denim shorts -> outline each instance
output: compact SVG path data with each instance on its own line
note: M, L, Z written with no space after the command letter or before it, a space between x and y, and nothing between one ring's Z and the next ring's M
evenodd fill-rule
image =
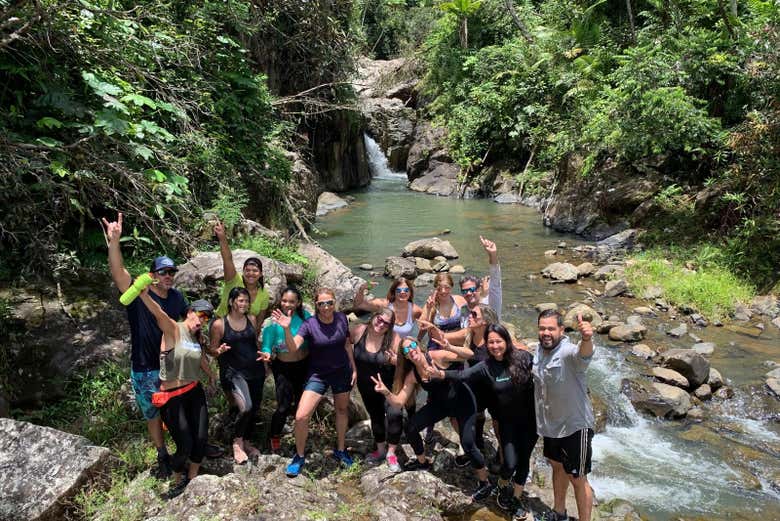
M345 367L325 374L314 373L310 375L304 387L304 391L312 391L320 395L324 395L330 386L333 395L343 393L350 392L352 388L351 382L352 374L352 369L349 365Z
M152 420L159 416L159 409L152 404L152 394L158 391L160 387L159 370L146 371L136 372L131 370L131 379L137 405L146 420Z

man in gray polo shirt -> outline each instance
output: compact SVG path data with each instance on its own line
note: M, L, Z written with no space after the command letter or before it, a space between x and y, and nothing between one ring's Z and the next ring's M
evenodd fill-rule
M573 486L580 521L590 521L593 497L587 476L591 469L591 441L593 436L594 416L587 390L586 371L594 351L592 340L593 332L591 324L578 315L578 327L581 337L580 344L574 344L564 333L563 316L555 310L547 310L540 314L538 320L538 334L540 345L534 356L533 369L537 431L544 440L544 454L552 466L554 503L551 521L569 520L565 508L565 498L570 481Z

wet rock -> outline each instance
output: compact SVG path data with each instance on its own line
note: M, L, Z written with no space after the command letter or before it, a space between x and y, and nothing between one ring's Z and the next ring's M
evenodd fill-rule
M775 368L770 371L766 373L765 377L767 378L771 378L780 379L780 367L776 368Z
M688 379L676 371L661 367L653 367L651 372L654 377L664 383L687 389L689 385Z
M598 328L602 321L602 320L598 313L592 308L584 304L576 303L566 313L564 317L564 327L568 330L576 329L578 317L578 314L582 316L583 321L590 322L594 328Z
M733 317L735 321L748 321L752 316L752 312L746 305L739 303L735 305Z
M598 242L596 246L606 246L612 249L621 249L628 250L632 249L639 233L639 230L630 228L610 236Z
M544 253L545 256L548 257L554 256L558 254L558 251L554 249L552 250L546 250Z
M691 349L672 349L662 354L664 359L663 366L677 371L687 378L691 386L695 388L706 382L709 377L710 363L701 355Z
M778 398L780 398L780 379L776 378L768 378L766 381L766 385L773 394Z
M423 273L418 276L414 281L415 287L423 287L432 285L435 275L432 273Z
M720 372L716 369L711 367L709 371L707 382L710 386L713 391L714 391L720 388L724 385L724 380Z
M694 313L689 316L692 322L692 323L699 327L707 327L709 324L705 317L702 315L698 313Z
M610 340L624 342L637 342L641 340L646 336L647 329L644 325L627 325L621 325L610 329L609 334Z
M3 418L0 422L0 499L0 520L46 520L63 519L65 507L78 491L91 480L106 472L112 462L109 449L92 445L86 438L29 423Z
M663 295L663 289L659 286L649 286L642 292L641 297L646 300L653 300L657 299Z
M460 489L448 484L429 472L405 472L393 475L384 465L364 472L360 481L360 487L378 519L390 521L400 521L408 519L431 520L442 520L442 516L453 516L464 513L472 508L471 501Z
M434 271L430 260L420 257L416 257L414 258L416 270L418 274L425 273L431 273Z
M686 417L691 420L702 421L705 417L705 411L700 407L696 406L691 408L687 413Z
M623 279L619 279L615 280L607 281L605 288L605 293L604 293L606 297L615 297L624 293L628 288L627 282Z
M755 313L767 316L771 318L777 317L780 313L780 305L777 298L772 295L765 295L761 296L756 296L751 302L750 309Z
M386 259L385 264L384 273L385 275L395 279L400 277L409 278L414 278L416 274L416 265L414 261L408 258L391 256Z
M535 305L535 308L538 313L540 313L547 310L558 310L558 305L555 303L541 303Z
M564 282L576 282L579 275L577 268L573 265L569 263L553 263L544 268L541 273L545 277Z
M332 192L324 192L318 197L317 204L316 216L323 216L337 209L348 206L348 202Z
M667 417L671 418L684 416L691 407L690 399L687 393L680 388L661 383L655 382L649 385L645 385L635 380L622 379L621 392L626 395L637 410L648 412L659 417Z
M640 316L636 315L631 315L626 318L626 324L631 325L643 325L642 319Z
M719 389L714 393L714 397L723 400L730 399L734 397L734 392L732 388L724 386Z
M780 329L780 317L778 317L772 320L772 324L779 329Z
M614 499L595 507L596 515L593 517L602 521L645 521L642 517L630 503L621 499Z
M304 242L299 245L297 252L309 259L311 268L315 271L315 284L320 287L328 287L334 290L336 297L336 303L337 309L348 310L352 308L353 300L358 288L367 282L363 279L356 276L342 263L323 249L316 245Z
M366 263L358 265L359 269L366 271L370 271L374 269L373 265Z
M675 338L683 337L688 331L687 324L682 323L677 327L667 331L667 334Z
M702 343L702 339L700 337L693 333L689 332L688 335L695 343Z
M709 356L713 354L715 349L715 344L711 342L700 342L693 345L691 349L700 354L704 356Z
M460 173L460 167L453 163L444 163L437 161L431 161L429 165L429 171L412 181L409 186L410 190L441 196L452 196L457 194L458 182L458 177Z
M651 308L646 306L642 306L638 307L634 307L633 312L639 315L646 316L654 317L656 315L655 311Z
M464 266L462 265L455 265L450 268L449 272L452 274L462 274L466 271Z
M670 308L670 306L665 300L661 299L656 299L654 303L654 304L659 310L664 311L668 311Z
M712 398L712 391L711 387L707 384L703 384L695 389L693 394L697 398L702 401L706 401Z
M631 353L635 356L646 359L650 359L656 356L657 353L653 350L646 344L637 344L632 346Z
M740 334L754 338L758 338L762 333L763 329L754 326L750 327L742 326L734 324L729 324L724 327L728 330Z
M576 268L580 277L587 277L591 275L595 272L595 267L592 263L588 262L584 262L576 266Z
M620 326L625 325L623 322L617 321L608 320L601 323L596 329L597 333L602 334L608 334L610 330L616 327Z
M608 407L606 402L600 395L589 393L595 420L594 429L594 433L600 433L605 431L608 419Z
M433 269L435 273L444 272L448 272L450 269L450 265L445 261L438 261L434 264L433 265Z
M610 264L603 266L596 271L594 275L594 279L601 281L607 280L615 276L622 276L624 271L624 266L619 264Z
M438 256L442 256L446 259L451 259L458 258L458 253L449 241L440 239L437 237L415 240L409 243L403 248L402 257L421 257L427 259L433 259Z

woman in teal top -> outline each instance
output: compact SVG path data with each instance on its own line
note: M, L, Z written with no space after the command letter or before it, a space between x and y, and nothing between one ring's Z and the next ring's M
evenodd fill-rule
M262 331L262 345L261 352L273 356L272 367L276 389L277 410L272 415L270 430L270 442L272 451L279 451L281 447L280 438L287 418L294 411L302 393L306 381L308 365L308 349L305 341L300 349L293 353L289 352L286 345L284 328L268 319ZM303 322L311 316L302 306L302 298L298 289L293 286L289 286L282 291L279 308L286 315L293 310L290 329L291 335L295 335Z

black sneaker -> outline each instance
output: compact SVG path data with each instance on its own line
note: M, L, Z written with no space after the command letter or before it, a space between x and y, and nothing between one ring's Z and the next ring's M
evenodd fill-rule
M565 510L562 514L552 510L551 510L541 514L541 515L535 518L535 521L568 521L569 517Z
M465 454L462 454L455 457L455 464L457 467L461 467L461 468L469 466L471 462L471 460L469 456Z
M499 507L500 508L505 511L513 511L515 504L514 492L514 488L511 484L506 486L497 487L498 492L496 496L496 502Z
M153 469L151 473L153 477L161 480L169 478L172 474L172 470L170 464L170 456L166 454L165 456L158 456L157 461L157 468Z
M433 467L431 461L426 459L425 462L421 462L416 458L414 458L409 460L404 464L403 469L405 471L429 470Z
M190 480L186 477L182 477L177 483L169 487L168 491L160 496L165 500L169 500L181 495L184 491Z
M221 447L213 444L207 443L205 449L205 457L211 459L220 458L225 454L225 450Z
M488 481L482 482L478 481L478 485L474 491L471 495L471 499L474 501L480 501L489 497L492 493L496 486Z

